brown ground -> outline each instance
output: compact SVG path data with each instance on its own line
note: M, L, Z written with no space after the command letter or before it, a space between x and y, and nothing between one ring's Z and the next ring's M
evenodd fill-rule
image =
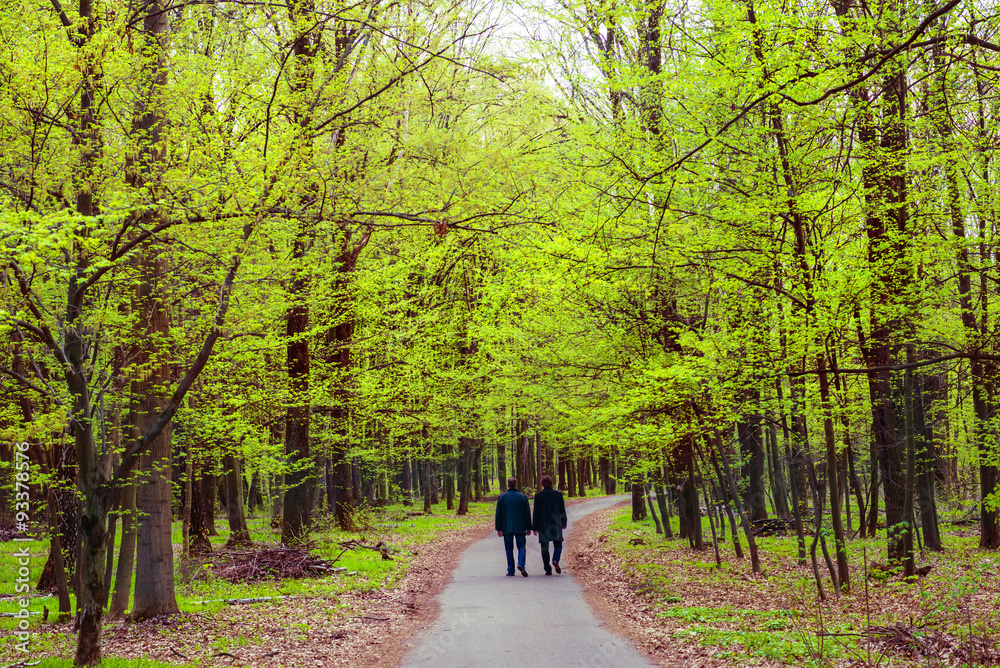
M607 549L600 538L619 509L631 501L625 500L610 509L589 515L574 524L572 537L574 549L569 551L569 565L584 590L587 601L605 626L615 633L628 639L655 664L662 666L687 666L692 668L727 666L732 664L711 658L715 652L697 645L670 641L670 633L676 630L676 625L659 624L649 601L637 594L635 583L622 569L620 560Z
M353 668L385 667L398 664L408 648L404 643L437 615L435 596L448 582L458 554L469 545L489 535L493 521L484 519L468 526L436 535L431 541L412 548L415 557L406 574L392 589L347 592L335 598L293 598L272 604L234 605L212 613L169 615L139 623L116 621L105 624L103 649L106 656L133 658L145 657L163 662L184 663L198 659L204 666L296 666L349 666ZM70 657L75 639L71 623L50 626L49 636L66 650L58 653Z
M864 593L863 561L858 543L849 545L855 594L818 603L810 570L795 565L793 556L776 556L777 543L762 542L763 576L751 575L748 560L734 560L729 543L721 551L727 568L715 570L713 551L695 552L679 541L667 542L651 533L647 524L611 529L610 525L620 506L584 517L573 525L563 563L583 586L588 601L609 629L629 639L657 665L695 667L800 665L812 658L827 658L844 638L866 630L865 609L870 609L872 627L881 625L888 642L872 647L872 665L959 665L962 648L956 646L955 618L974 628L1000 629L1000 554L955 547L943 556L927 555L933 573L913 585L896 580L870 581L868 596ZM490 518L484 518L460 529L441 532L429 542L409 547L416 554L404 577L388 589L348 592L335 597L289 599L273 604L238 605L208 614L181 614L140 623L111 622L106 625L104 646L107 656L142 657L179 664L197 660L204 666L348 666L362 668L397 665L409 648L408 641L437 617L436 595L447 585L461 550L492 533ZM743 647L705 642L705 627L763 638L799 638L802 643L780 656L748 658ZM662 612L672 606L664 597L674 593L676 608L730 609L745 614L732 619L687 619ZM72 655L72 624L48 626L49 654ZM1000 654L993 635L978 644L976 665L1000 665ZM830 666L867 665L867 653L842 648ZM951 605L931 621L928 611L944 600ZM963 580L977 582L967 594L954 595ZM643 544L624 551L619 546L630 537ZM795 613L785 619L770 615L783 610ZM818 636L817 632L832 630L846 635ZM568 499L570 505L587 499Z
M819 602L810 568L798 567L793 557L776 555L777 539L760 539L763 575L750 574L749 559L735 560L729 543L722 548L722 559L733 563L716 571L714 551L694 552L682 541L666 541L650 532L646 524L625 529L609 527L621 505L586 517L575 525L568 563L585 590L589 604L612 630L626 637L660 666L708 667L801 665L811 658L835 666L890 665L968 665L969 651L973 653L972 665L1000 665L1000 554L955 545L942 555L929 553L923 562L933 566L929 576L908 584L897 578L870 580L865 593L864 560L860 545L853 541L848 547L852 571L853 593L834 600L825 567L820 563L828 600ZM761 647L780 633L786 648L777 656L749 655L740 642L757 642ZM675 616L681 605L685 609L729 609L729 616L697 618ZM705 642L705 629L747 634L735 642ZM867 614L878 642L868 647L855 644L861 633L868 629ZM620 546L630 538L643 544L623 552ZM868 559L885 549L870 540ZM673 604L664 600L668 592L674 595Z
M438 611L436 596L448 583L462 551L474 542L492 535L492 517L488 517L456 530L442 531L430 541L410 548L414 556L403 579L389 588L370 591L350 591L333 598L292 598L274 603L229 606L209 614L185 614L167 615L142 622L110 621L105 624L103 647L105 657L140 658L182 664L196 660L205 666L295 666L348 666L352 668L372 668L398 665L409 648L408 640L435 621ZM57 655L71 656L76 643L72 623L46 625L45 633ZM567 499L568 506L587 499Z

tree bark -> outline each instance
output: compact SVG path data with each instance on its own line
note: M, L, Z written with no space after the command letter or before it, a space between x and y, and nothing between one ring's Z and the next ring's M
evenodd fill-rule
M751 522L767 519L766 498L764 483L765 475L765 455L762 443L761 417L755 414L751 414L737 424L737 431L741 450L745 463L742 473L747 482L746 492L743 501ZM754 393L758 396L751 396L749 400L752 404L759 404L759 393Z
M819 378L821 407L823 411L823 419L827 464L827 483L829 487L832 525L835 542L837 566L840 591L845 594L850 589L850 577L846 546L846 540L841 513L838 457L833 422L829 374L825 352L819 352L816 359Z
M129 481L123 493L121 505L122 529L122 537L115 577L114 591L108 613L112 619L125 613L129 605L134 569L134 563L136 543L136 485Z
M225 483L227 495L227 517L230 529L230 536L226 544L232 546L249 544L251 539L246 521L242 495L242 473L239 460L231 453L226 453L223 460ZM285 542L284 531L281 542ZM299 538L297 533L292 540Z
M142 520L137 527L135 588L132 617L139 620L178 611L174 590L174 559L171 539L172 509L171 479L172 471L172 427L168 425L139 459L140 475L136 491L136 508ZM170 368L156 342L165 340L169 333L168 312L160 280L167 272L166 258L148 255L141 260L142 277L136 301L137 310L145 326L143 340L149 342L144 353L144 361L150 368L139 380L133 380L132 393L137 403L134 415L138 434L147 433L166 404L161 394L170 383Z
M634 522L642 521L646 519L646 503L644 497L644 488L642 483L638 482L633 482L631 486L632 520Z

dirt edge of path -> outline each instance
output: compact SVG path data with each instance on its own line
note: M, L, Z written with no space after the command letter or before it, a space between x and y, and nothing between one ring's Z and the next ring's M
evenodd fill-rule
M602 510L591 513L574 522L567 537L567 547L572 546L568 551L570 559L568 565L584 593L585 599L601 625L613 633L628 640L638 652L654 664L661 665L661 658L656 655L644 640L641 633L637 633L634 625L627 622L618 597L608 595L607 585L612 579L601 571L608 561L598 541L598 535L606 529L616 511L631 501L624 498L621 502Z
M455 531L447 531L417 548L414 561L401 581L392 588L375 592L372 601L361 601L359 618L388 617L393 623L387 629L383 626L376 642L362 634L353 635L352 642L338 647L338 655L351 657L351 665L360 668L371 668L400 665L413 646L411 642L419 630L433 624L440 614L439 595L451 580L462 554L469 546L489 536L492 529L492 518L485 519Z
M419 556L419 563L414 563L399 585L385 593L400 592L404 594L395 610L382 610L382 614L404 614L401 622L386 630L379 640L381 644L360 645L354 656L357 668L370 668L400 665L408 652L415 646L413 642L419 629L430 628L437 620L440 613L439 596L452 579L454 571L460 561L465 550L475 543L493 535L492 517L457 531L444 533L422 547ZM566 505L570 507L599 497L566 498ZM341 650L355 649L341 646Z
M612 632L630 641L634 647L652 663L664 667L685 666L691 668L705 668L731 665L713 656L711 651L694 644L671 641L670 633L676 629L657 620L645 598L638 594L632 581L622 570L620 560L606 548L600 538L622 506L630 503L627 499L604 510L589 514L574 524L570 537L573 541L568 565L583 590L587 602L601 623Z

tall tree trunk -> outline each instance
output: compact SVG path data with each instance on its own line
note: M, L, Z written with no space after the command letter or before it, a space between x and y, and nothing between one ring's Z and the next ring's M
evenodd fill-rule
M231 453L226 453L223 459L225 485L228 503L226 507L228 524L230 528L230 535L227 545L242 545L249 544L251 540L246 521L242 495L242 473L239 459Z
M113 618L120 616L128 609L133 577L136 542L136 485L130 481L124 489L121 505L122 529L122 536L115 577L113 594L108 612L109 616Z
M474 439L473 444L472 469L474 477L474 497L478 502L482 497L482 493L484 480L487 480L482 464L482 454L485 442L481 439Z
M472 448L471 439L462 436L459 440L459 451L457 460L458 466L459 492L460 496L458 509L456 515L468 515L469 499L471 495L472 461Z
M694 466L694 459L693 455L687 458L688 476L682 494L690 522L688 536L694 550L700 551L704 549L702 525L696 478Z
M941 376L932 374L924 379L922 388L919 379L914 389L916 393L915 406L916 434L917 440L916 467L918 502L924 546L933 551L943 551L939 530L938 517L935 495L934 468L934 458L935 440L933 426L927 418L927 405L940 395Z
M285 472L285 493L283 502L281 541L288 546L301 541L308 536L311 519L314 479L309 437L310 425L310 358L307 334L309 323L309 308L307 300L308 280L304 270L300 270L291 282L288 292L291 301L286 318L286 368L292 393L292 403L287 410L285 433L285 454L291 469ZM230 474L227 470L227 513L231 517L228 507L237 504L235 496L242 498L241 486L233 488L229 482ZM301 260L306 253L307 241L301 238L296 241L294 257Z
M455 474L457 467L457 459L454 453L454 446L449 442L444 449L444 463L445 469L444 480L444 484L446 500L446 507L449 511L454 509L454 501L456 489L455 480Z
M402 462L401 475L401 480L402 502L404 506L411 506L413 494L413 483L411 475L411 461L409 457L405 457ZM331 509L334 504L330 503Z
M432 513L432 489L433 485L430 459L425 459L423 462L423 472L424 494L423 498L424 502L423 507L424 512L428 514Z
M192 470L190 512L189 536L190 542L189 553L197 555L210 553L212 551L206 519L205 496L201 489L204 482L197 474L201 471L200 467L194 466Z
M507 471L506 446L506 442L502 437L497 446L497 474L498 488L501 492L506 489Z
M735 504L747 540L751 558L752 572L760 574L760 563L757 548L749 518L741 502L728 458L719 436L715 435L712 440L721 459L729 487L729 492Z
M653 519L655 527L655 531L658 533L664 533L659 517L657 515L656 507L654 502L651 485L646 484L644 493L648 506L649 514Z
M209 536L218 536L215 524L215 510L216 490L218 483L216 475L213 472L213 466L211 462L211 457L205 456L201 470L201 482L200 489L202 497L202 505L205 515L205 525Z
M137 527L135 589L132 618L143 619L178 611L174 590L174 559L171 538L172 512L171 474L172 470L172 427L168 425L140 458L135 504L141 520ZM165 258L148 255L141 262L142 277L136 302L141 321L145 326L143 341L165 341L169 331L167 306L159 281L166 273ZM132 381L132 394L138 404L134 413L138 434L148 432L167 402L160 395L170 383L170 366L161 356L166 352L150 346L144 353L144 359L149 368L139 380Z
M788 505L788 492L783 463L783 459L779 453L777 430L773 418L769 430L769 448L772 470L771 476L773 491L775 514L782 519L788 519L791 515Z
M183 502L181 511L182 519L182 555L186 558L190 553L190 532L191 510L193 503L193 493L195 486L193 481L194 475L193 476L194 468L192 460L192 448L189 438L184 452L183 495Z
M846 539L841 515L839 471L835 434L833 423L831 395L826 353L821 351L817 356L817 366L819 378L821 404L823 412L823 419L827 464L827 482L830 494L832 527L834 536L839 584L841 592L846 593L850 587L850 577L846 546Z
M577 468L575 464L575 459L567 457L565 463L565 467L567 483L567 492L569 497L575 497L577 491L576 472ZM633 491L633 503L634 504L634 489ZM633 511L636 506L633 505Z
M765 471L765 455L762 442L761 417L756 414L751 414L737 424L737 431L741 450L745 464L742 473L747 482L746 492L743 501L751 522L767 519L766 497L764 485ZM754 405L759 404L759 393L753 392L749 400Z
M646 519L646 503L644 497L644 485L640 482L633 482L631 486L632 521L637 522L642 521Z

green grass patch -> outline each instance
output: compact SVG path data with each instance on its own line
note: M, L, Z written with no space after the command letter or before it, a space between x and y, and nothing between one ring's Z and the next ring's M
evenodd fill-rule
M97 668L193 668L199 665L198 663L184 663L182 664L161 662L143 658L131 659L108 657L101 661ZM51 658L49 659L44 659L34 668L73 668L73 663L72 659L59 659Z
M468 516L459 517L442 502L433 506L431 515L407 515L412 512L422 512L422 507L397 505L362 511L357 515L357 531L346 532L318 523L326 521L322 515L310 536L315 554L332 561L346 571L321 577L249 583L232 583L216 576L204 559L175 559L175 595L181 612L213 616L231 608L224 600L289 596L331 599L326 611L332 616L350 615L347 604L336 603L339 595L350 591L382 589L393 586L404 576L414 557L413 548L430 541L442 532L460 528L492 516L495 506L493 502L470 503ZM58 617L57 597L45 595L29 598L29 620L31 658L72 656L76 636L55 625ZM14 552L25 545L29 553L29 594L36 594L35 587L48 557L49 543L47 539L5 544L0 552L0 572L15 575L20 567ZM10 663L24 657L15 650L17 639L10 634L19 620L4 616L0 621L0 665ZM247 518L252 539L258 543L275 544L281 539L278 531L270 526L271 518L268 512ZM239 634L232 637L214 639L212 649L221 652L259 643L252 637ZM384 540L392 549L392 560L383 560L379 552L366 549L344 550L340 543L352 539L370 545ZM108 658L102 665L110 668L178 666L176 664ZM210 538L214 554L224 547L230 535L225 515L216 516L217 535ZM21 610L17 599L0 599L0 612L15 613ZM175 550L179 552L182 524L176 520L171 527ZM48 658L40 666L72 666L71 659ZM8 587L3 593L14 593L15 578L5 577ZM120 525L114 548L117 554L121 538ZM282 605L281 600L250 605ZM48 623L42 620L45 607L49 610ZM71 592L71 606L75 611L75 601ZM129 593L134 593L134 575Z

